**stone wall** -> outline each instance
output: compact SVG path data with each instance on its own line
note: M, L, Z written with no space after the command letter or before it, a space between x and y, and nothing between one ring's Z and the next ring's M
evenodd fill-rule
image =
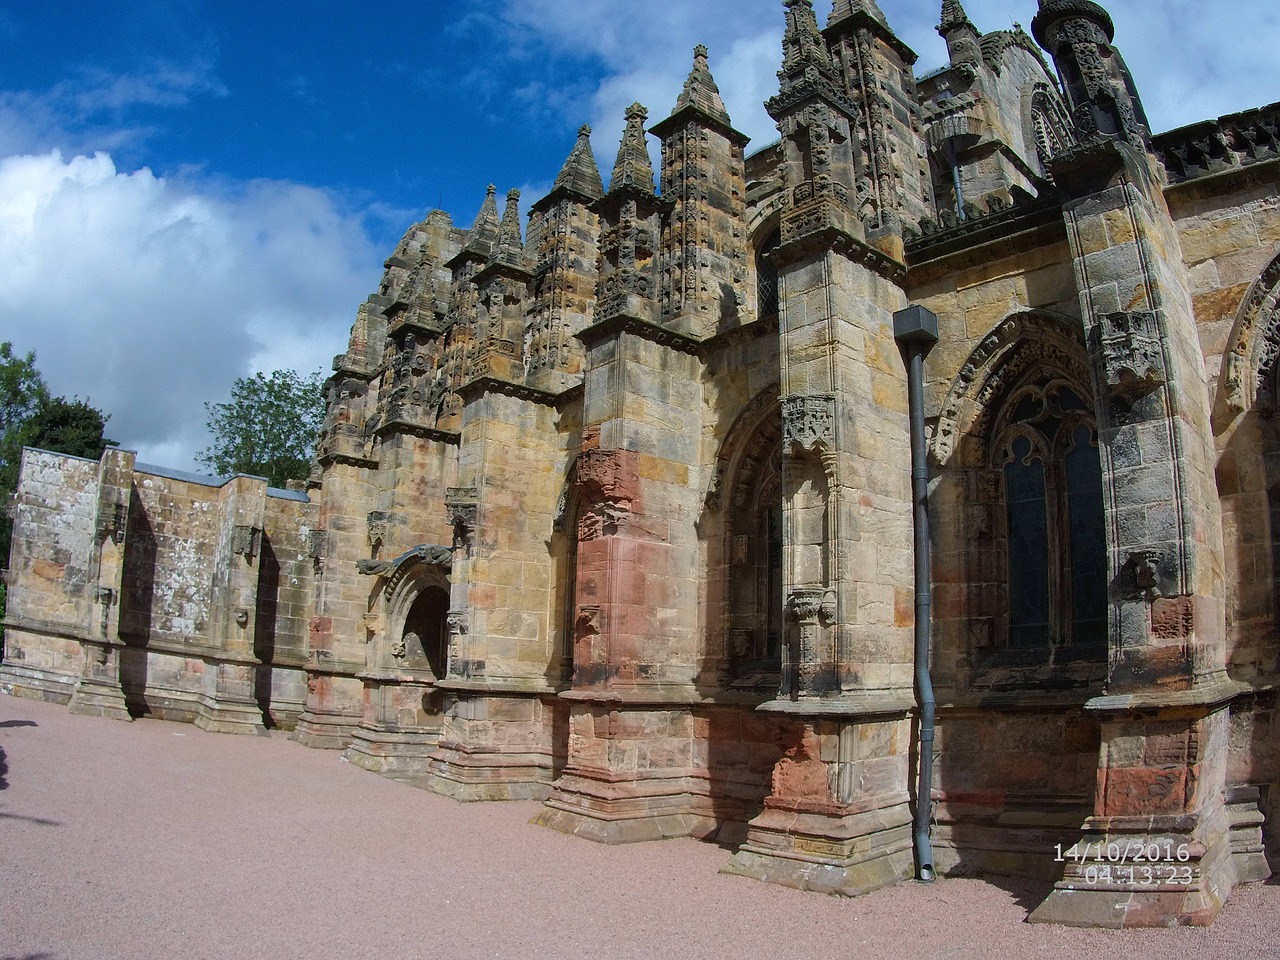
M307 548L306 496L269 489L257 478L207 479L135 465L131 454L109 448L99 464L35 450L24 451L13 552L15 596L8 609L6 658L0 675L16 692L35 692L98 712L190 720L212 728L259 731L267 724L290 727L300 713L305 692L306 628L312 570Z

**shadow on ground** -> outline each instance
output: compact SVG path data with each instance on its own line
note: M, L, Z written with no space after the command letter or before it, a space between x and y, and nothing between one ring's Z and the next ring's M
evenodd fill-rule
M6 790L9 785L7 778L9 768L5 751L0 746L0 790ZM9 720L0 722L0 728L34 727L39 726L36 722L29 720ZM0 960L8 960L8 958L0 958Z
M984 875L981 879L986 883L1011 895L1015 904L1028 916L1049 896L1054 886L1053 881L1025 877Z

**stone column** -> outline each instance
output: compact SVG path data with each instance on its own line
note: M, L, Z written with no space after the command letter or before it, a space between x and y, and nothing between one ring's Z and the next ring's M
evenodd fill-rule
M834 200L804 196L784 218L780 265L784 472L784 575L788 614L782 688L777 699L759 708L791 722L789 751L774 771L773 788L728 871L797 887L854 895L911 875L909 768L912 696L912 513L906 371L892 333L892 314L906 305L900 264L833 224L848 224L847 213Z
M1223 549L1207 382L1179 245L1151 159L1127 141L1093 140L1055 163L1055 178L1068 197L1065 212L1094 374L1110 555L1110 666L1106 695L1087 704L1103 726L1095 810L1054 894L1032 915L1038 921L1120 927L1211 923L1233 885L1224 794L1228 706L1235 689L1225 678ZM1145 848L1164 850L1151 875L1130 857L1117 864L1111 854Z
M464 402L458 478L459 486L448 491L445 504L454 530L449 624L450 638L447 676L435 684L445 695L445 714L439 742L418 785L463 800L544 798L550 790L554 688L550 678L558 658L551 641L553 560L548 552L564 468L555 396L487 374L488 368L462 390Z
M109 447L99 461L96 486L97 500L93 542L90 546L90 563L95 575L91 584L89 622L86 627L82 673L70 701L70 712L132 720L122 679L122 660L134 655L125 650L119 634L119 614L131 489L136 454ZM142 668L145 672L145 653L138 653Z
M267 484L263 478L240 476L232 478L220 490L218 537L214 551L214 566L210 612L209 641L223 656L206 664L195 720L196 725L211 731L266 734L262 714L255 695L257 662L254 652L259 564L261 558Z

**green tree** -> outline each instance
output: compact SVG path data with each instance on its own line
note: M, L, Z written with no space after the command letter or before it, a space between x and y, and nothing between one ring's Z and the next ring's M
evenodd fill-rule
M229 403L205 403L213 444L196 457L203 465L220 474L242 473L266 477L270 485L283 488L289 480L302 481L308 476L315 438L324 416L323 377L319 371L303 376L291 370L277 370L267 374L258 373L250 377L239 378L233 383Z
M0 487L6 496L15 490L22 447L26 444L29 422L49 397L46 386L35 365L35 356L32 351L21 357L14 354L12 342L0 342ZM4 542L7 557L7 527Z

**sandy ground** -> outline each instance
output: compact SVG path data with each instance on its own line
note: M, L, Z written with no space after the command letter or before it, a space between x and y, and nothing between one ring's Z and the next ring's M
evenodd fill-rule
M1280 886L1240 889L1213 929L1115 933L1032 926L1023 921L1045 890L1036 884L951 879L928 885L907 884L853 900L797 892L716 872L729 855L715 846L684 840L610 848L531 826L535 802L462 804L392 782L341 762L337 753L305 749L280 735L262 738L207 734L189 725L148 720L131 723L72 716L63 707L0 696L0 960L134 960L414 958L751 958L767 956L883 960L890 958L1190 957L1196 960L1280 958Z

